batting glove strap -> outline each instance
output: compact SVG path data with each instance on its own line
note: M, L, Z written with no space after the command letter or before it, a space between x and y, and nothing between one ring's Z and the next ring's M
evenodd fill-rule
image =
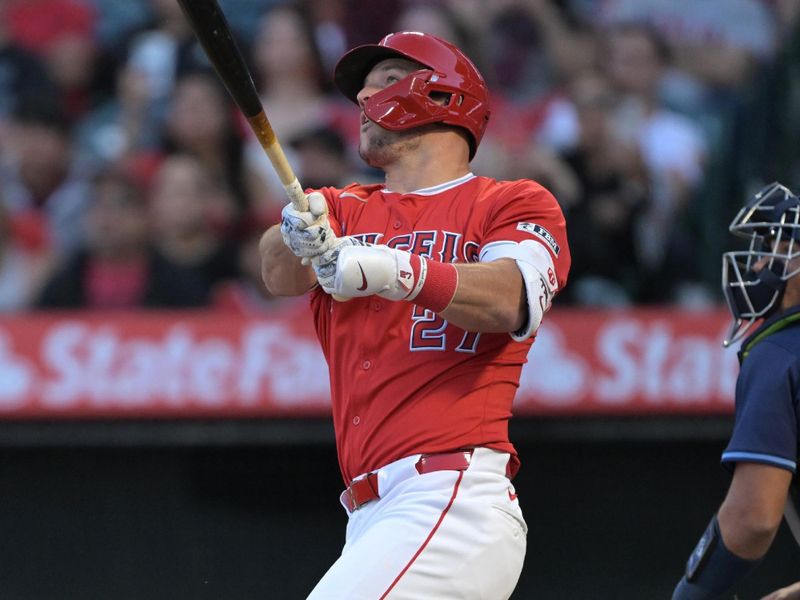
M330 249L336 238L330 226L327 216L327 203L323 195L318 192L313 192L307 196L309 207L309 211L297 211L292 203L287 204L282 210L281 229L282 238L287 247L298 257L306 259L321 255Z
M330 293L346 297L362 297L374 294L393 301L407 300L438 313L447 308L453 299L458 283L457 271L454 265L434 262L402 250L393 249L386 246L377 245L356 247L352 246L343 248L338 255L336 263L333 289Z

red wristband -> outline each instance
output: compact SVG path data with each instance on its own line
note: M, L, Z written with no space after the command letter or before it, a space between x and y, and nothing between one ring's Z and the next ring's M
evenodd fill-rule
M431 310L436 313L440 313L448 307L454 298L458 284L458 273L456 267L451 263L444 263L425 259L416 255L412 254L410 260L415 279L419 283L415 287L419 290L414 298L410 297L407 299L422 307Z

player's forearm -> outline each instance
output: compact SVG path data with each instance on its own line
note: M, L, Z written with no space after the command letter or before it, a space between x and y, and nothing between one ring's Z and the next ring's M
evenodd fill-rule
M269 292L278 296L291 296L302 295L312 288L316 282L314 271L309 267L301 264L301 259L296 256L287 248L282 239L279 225L275 225L266 231L259 242L259 248L262 265L262 278Z
M680 581L673 596L673 600L709 600L730 589L743 580L757 565L768 549L780 524L792 473L784 469L756 463L737 463L730 489L717 515L713 518L688 562L686 575Z
M792 475L790 471L766 465L754 463L738 463L728 492L718 512L718 516L721 533L726 545L734 554L749 560L757 560L764 556L769 548L782 521L785 503Z
M799 581L789 586L778 590L766 596L761 600L800 600L800 581Z
M458 287L451 303L440 315L449 322L467 331L484 332L512 332L521 328L526 318L526 299L522 276L514 260L510 259L501 259L490 263L462 264L456 265L458 272Z
M734 511L726 511L724 503L718 514L720 525L721 533L727 547L736 555L749 560L757 560L762 558L769 548L776 534L780 522L771 522L752 516L738 514Z

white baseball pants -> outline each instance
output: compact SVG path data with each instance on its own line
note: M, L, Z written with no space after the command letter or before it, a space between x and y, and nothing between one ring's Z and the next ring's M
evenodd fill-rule
M414 469L420 455L403 458L378 470L379 499L368 503L349 515L345 545L341 555L310 594L308 600L502 600L509 598L520 576L525 553L527 528L512 485L505 475L509 454L477 447L467 471L438 471L421 475Z

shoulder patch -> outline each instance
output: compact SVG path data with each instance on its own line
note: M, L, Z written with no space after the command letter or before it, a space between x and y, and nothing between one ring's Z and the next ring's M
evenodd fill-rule
M542 240L548 245L556 257L558 257L560 251L560 247L553 235L546 229L540 225L527 222L519 222L517 226L517 230L526 232L540 238Z

